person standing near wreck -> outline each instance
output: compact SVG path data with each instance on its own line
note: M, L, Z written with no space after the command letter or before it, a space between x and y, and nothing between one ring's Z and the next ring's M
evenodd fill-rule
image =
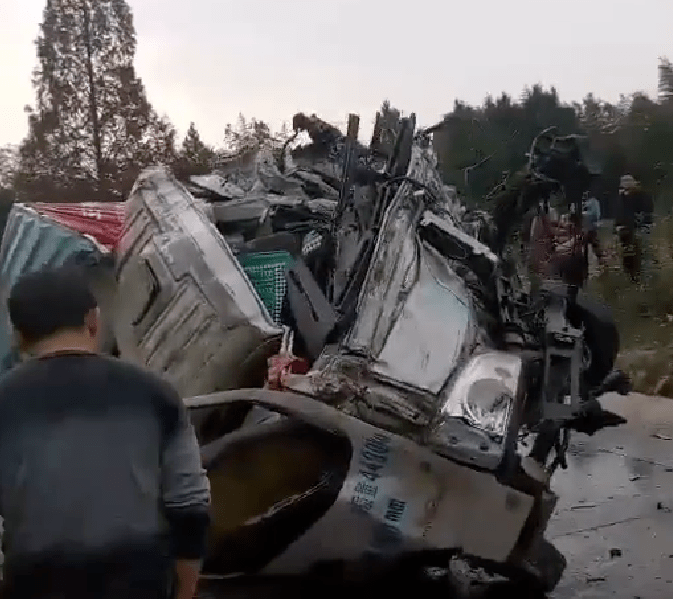
M652 273L651 264L652 252L649 246L649 239L653 221L653 213L654 209L652 196L642 188L639 182L630 175L624 175L620 180L620 184L615 225L622 251L622 262L625 271L635 283L645 283Z
M4 521L3 549L5 557L3 597L134 598L166 598L173 589L176 599L190 599L195 595L210 513L210 485L201 464L198 444L186 410L176 391L161 379L137 367L98 353L99 309L82 275L74 270L56 269L27 274L14 285L8 300L8 313L26 360L0 379L0 514Z
M585 249L585 268L588 274L589 268L589 246L593 249L595 255L600 264L604 264L603 255L598 232L601 215L601 208L600 203L596 197L588 192L585 192L583 197L582 206Z

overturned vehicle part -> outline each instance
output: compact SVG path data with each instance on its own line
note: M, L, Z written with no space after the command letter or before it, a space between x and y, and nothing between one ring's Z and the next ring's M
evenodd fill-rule
M121 355L131 355L155 371L165 373L184 396L219 389L235 388L246 384L246 377L255 377L255 368L265 368L265 360L274 350L265 348L279 339L282 332L273 322L235 257L209 217L207 205L195 199L161 167L143 172L126 203L126 224L118 247L117 338Z
M331 569L337 577L360 568L391 568L409 557L422 555L424 566L446 567L450 558L458 553L474 556L484 563L499 564L501 573L522 575L530 568L531 581L537 575L526 551L527 540L521 533L526 526L550 515L555 503L553 495L545 496L543 505L536 507L536 498L501 482L496 475L443 458L425 447L362 421L323 403L298 394L265 390L240 390L187 399L186 403L196 418L203 421L203 414L236 404L251 404L284 415L273 423L247 427L214 440L202 437L202 456L210 477L214 508L209 555L204 565L205 575L308 575Z

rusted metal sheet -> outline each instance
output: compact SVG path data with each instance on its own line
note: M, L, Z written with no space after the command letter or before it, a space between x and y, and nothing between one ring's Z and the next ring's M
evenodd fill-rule
M67 228L93 238L107 250L112 251L118 242L124 223L125 207L123 202L88 202L86 203L33 203L29 206L42 215L54 221Z

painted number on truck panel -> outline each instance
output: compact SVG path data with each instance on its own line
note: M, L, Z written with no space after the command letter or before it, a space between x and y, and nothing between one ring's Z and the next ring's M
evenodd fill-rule
M366 440L359 456L360 476L374 484L380 476L380 471L384 468L388 461L389 455L389 448L390 438L384 435L378 434Z
M369 514L372 510L376 501L378 506L377 510L379 514L377 520L373 525L371 538L368 553L376 553L393 550L402 543L403 537L400 528L407 506L406 502L393 497L386 497L378 483L384 469L388 464L390 456L390 437L380 434L376 434L366 440L358 456L359 477L355 485L354 492L351 498L351 506L356 513Z
M399 523L403 515L406 508L406 502L391 498L388 503L387 510L385 514L384 519L392 523Z
M373 507L374 501L379 491L379 487L376 483L381 474L381 470L386 466L389 458L389 448L390 438L381 434L376 434L366 440L358 456L359 478L355 486L351 502L353 510L362 513L369 513Z
M402 534L399 528L400 523L406 510L406 502L391 497L388 501L383 521L376 524L372 530L371 549L375 551L390 550L394 548L402 543Z

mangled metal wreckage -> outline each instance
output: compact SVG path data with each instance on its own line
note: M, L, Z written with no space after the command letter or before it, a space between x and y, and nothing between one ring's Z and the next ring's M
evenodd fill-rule
M530 298L506 275L502 258L466 232L461 222L463 211L441 182L427 132L416 130L413 115L389 126L379 120L369 149L316 118L297 115L294 125L309 132L311 145L275 153L265 148L241 153L214 174L181 184L164 168L149 169L140 176L127 203L124 227L116 251L117 287L112 321L115 351L167 376L178 388L191 412L213 489L214 519L205 575L304 575L327 570L341 575L345 566L412 563L445 568L452 555L548 591L557 584L566 563L542 537L557 500L550 486L551 475L564 458L571 429L592 433L611 422L596 400L605 390L626 390L624 378L611 372L618 344L615 326L597 305L563 285L549 286ZM591 361L591 338L608 339L608 355ZM536 438L529 453L520 442L527 434Z
M322 564L385 563L423 554L426 565L442 566L456 553L497 573L521 578L548 591L556 585L565 561L542 537L557 500L549 485L552 472L563 462L571 428L591 433L608 422L596 399L603 391L623 387L623 378L610 373L619 342L612 321L585 297L564 286L548 287L534 298L526 296L504 272L500 257L461 228L459 207L441 183L428 135L416 130L413 116L376 135L371 148L365 149L316 118L294 119L311 134L313 144L278 156L267 149L236 158L217 175L193 179L187 189L160 168L143 173L127 203L127 221L118 251L119 297L125 301L116 319L119 350L173 379L191 409L211 479L215 512L211 549L203 570L209 574L306 574ZM590 362L589 336L612 339L607 355ZM519 440L526 433L537 436L528 456ZM282 366L266 373L273 356Z

